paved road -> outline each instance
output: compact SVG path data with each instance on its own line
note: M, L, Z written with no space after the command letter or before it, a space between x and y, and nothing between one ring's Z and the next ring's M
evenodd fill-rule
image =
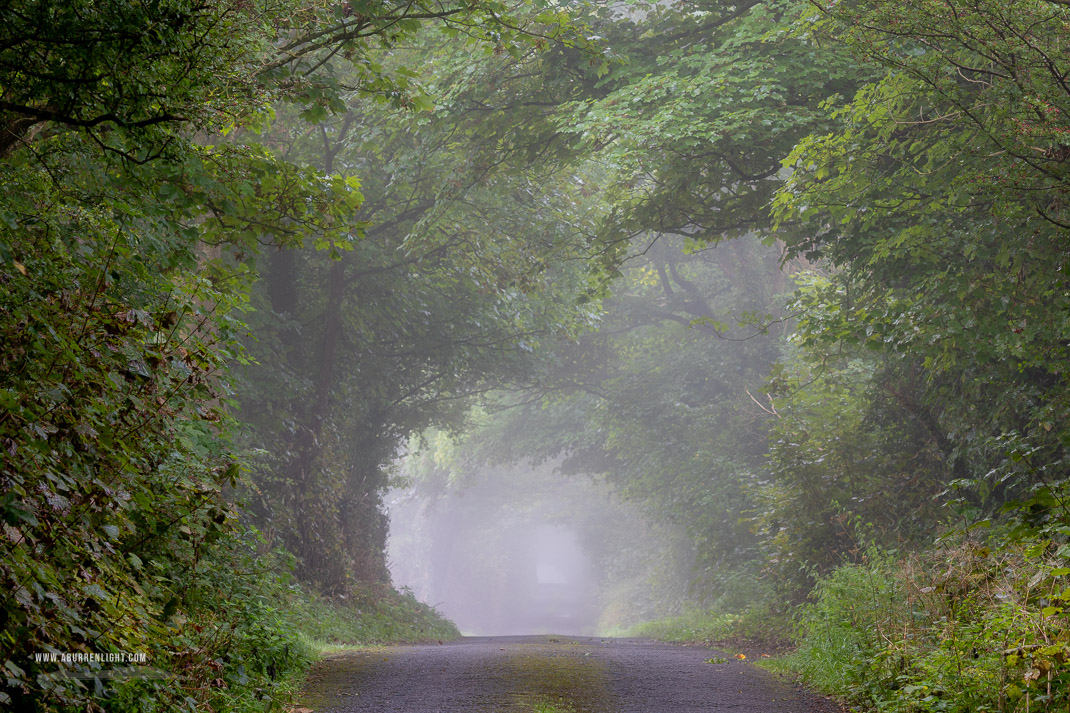
M714 712L753 713L837 713L840 709L828 701L749 664L732 659L712 664L726 654L700 648L668 645L644 640L546 636L468 638L440 645L402 646L342 654L327 659L313 669L301 705L320 713L684 713Z

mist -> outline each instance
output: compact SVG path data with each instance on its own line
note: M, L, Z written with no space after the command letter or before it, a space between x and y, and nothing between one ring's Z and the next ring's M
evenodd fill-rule
M434 606L468 635L544 634L589 635L605 633L661 611L671 610L684 591L688 567L681 553L631 506L615 496L607 484L588 477L562 476L550 465L483 470L469 476L466 484L432 495L419 485L392 490L387 499L391 525L387 545L388 566L395 586L410 589L422 601ZM675 577L649 577L650 564L658 559L675 564ZM653 550L664 545L661 559ZM644 532L642 544L632 537ZM621 530L633 528L631 538Z

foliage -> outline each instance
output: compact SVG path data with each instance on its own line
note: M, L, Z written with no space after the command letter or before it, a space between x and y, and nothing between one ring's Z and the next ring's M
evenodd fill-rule
M743 276L775 274L775 253L747 240L686 255L677 252L681 243L664 238L628 264L613 296L603 302L605 312L598 329L572 342L557 341L540 377L543 398L506 411L475 438L489 458L562 457L562 472L603 476L618 493L642 506L649 517L678 529L691 543L704 596L714 599L721 579L756 555L756 541L748 520L753 503L752 491L763 463L765 412L746 394L750 383L756 392L776 355L774 340L760 338L761 325L735 323L760 304L774 309L768 296L769 286Z
M173 619L220 605L241 582L196 583L190 574L227 552L222 543L235 531L236 510L224 493L241 475L227 441L230 387L222 372L228 361L243 358L234 341L247 271L221 244L240 254L266 226L277 225L283 234L296 225L329 241L349 233L342 219L359 201L359 194L346 181L284 165L255 146L199 146L191 143L192 121L178 134L148 136L98 124L87 127L46 117L48 124L20 137L4 159L0 262L3 393L2 441L4 626L2 653L8 675L3 696L26 708L94 705L100 662L83 667L89 686L77 679L51 678L52 667L33 661L34 653L152 652L164 658L172 685L155 689L194 709L215 694L204 682L214 655L241 648L246 632L202 642L198 633L172 637ZM272 629L269 613L246 618ZM24 83L4 80L5 97ZM222 87L204 89L229 102ZM193 101L176 87L175 102ZM212 36L197 51L211 52ZM170 663L187 655L189 667ZM72 108L88 106L74 95ZM218 32L235 29L224 22Z
M646 637L669 642L691 643L698 642L709 643L722 641L728 638L734 624L738 618L738 614L716 613L710 610L693 609L681 615L642 623L629 628L620 633L625 636Z
M1067 93L1062 85L1066 8L1047 2L858 3L814 4L822 13L805 17L796 32L841 43L882 74L852 95L826 103L832 128L801 140L783 163L792 173L775 198L774 213L786 228L789 254L807 259L819 274L803 282L793 307L799 318L791 349L768 386L781 405L772 432L772 476L762 519L777 574L796 581L796 593L816 581L812 604L802 609L802 645L791 665L819 684L882 710L1007 710L1052 707L1066 695L1056 665L1022 659L1035 646L1059 660L1058 577L1065 522L1063 503L1066 329L1063 321L1065 238L1062 138ZM990 548L968 543L911 558L867 560L869 543L916 550L951 520L967 532L1011 519L1015 527L997 530Z
M720 648L728 647L767 656L792 645L792 626L790 608L781 603L769 581L758 579L754 572L734 571L718 584L719 597L703 606L690 603L677 615L647 621L613 632L619 635L648 637L663 641L705 645Z
M377 51L411 37L430 21L452 38L490 52L520 53L520 47L555 40L570 46L591 46L566 15L541 3L523 22L513 11L529 11L528 2L514 7L492 0L473 3L392 2L388 0L351 5L303 4L282 0L183 0L145 5L114 0L53 3L41 0L20 0L6 4L0 17L4 40L0 54L0 124L3 128L0 157L33 140L35 134L74 129L87 136L102 149L141 162L182 153L192 132L248 126L248 111L264 109L268 98L284 98L301 106L303 118L314 123L344 109L343 94L357 90L403 105L423 106L426 100L412 89L413 72L404 68L385 70ZM341 57L349 72L337 74L327 60Z
M615 61L591 98L571 104L572 111L561 118L562 127L612 167L612 210L601 231L605 259L612 264L627 255L629 238L642 233L679 235L699 246L756 233L765 237L769 222L765 207L781 183L781 160L797 141L823 122L817 106L829 96L850 91L862 73L844 52L783 31L799 8L793 1L728 3L713 0L669 7L655 6L614 20L605 30Z
M928 545L936 525L950 516L938 506L960 471L947 463L948 439L932 406L924 400L924 371L914 359L887 356L855 344L851 320L857 312L847 302L838 281L816 275L801 276L791 309L799 316L782 359L771 372L766 391L777 404L777 418L770 423L768 472L771 478L761 490L758 522L763 532L763 547L787 596L797 596L810 588L812 573L828 571L846 561L857 561L870 544L910 548Z
M421 484L432 499L459 487L464 466L551 460L569 474L597 475L685 542L670 564L695 560L694 612L644 630L667 636L745 635L769 613L746 596L770 587L802 607L796 667L822 685L885 710L1008 710L1065 705L1066 448L1070 445L1070 290L1065 286L1070 103L1065 1L1011 0L583 4L472 2L293 3L288 0L171 0L161 3L15 0L0 9L0 586L0 657L7 678L0 702L28 709L133 708L148 694L159 708L277 706L306 657L296 630L352 641L452 635L410 597L385 591L383 496L400 443L433 425L455 434L484 416L464 445L451 444ZM148 651L165 678L109 681L91 664L84 680L56 677L32 653ZM650 526L618 557L598 551L605 581L646 606L666 592L624 574L665 531ZM953 523L965 532L994 527L997 537L912 556ZM280 559L256 555L283 544L314 595L289 589ZM237 492L268 543L238 525ZM589 527L623 528L602 512Z
M295 584L279 572L287 569L286 559L277 553L260 557L255 550L263 541L248 533L241 537L232 534L216 547L204 548L200 554L191 546L181 569L168 572L180 588L186 603L173 614L162 631L147 642L148 675L136 670L131 678L114 681L114 690L93 691L106 710L199 710L244 711L281 710L293 693L315 653L300 637L297 622L285 603L294 597Z
M744 610L729 614L723 610L693 608L678 616L644 622L621 631L620 635L632 637L647 637L668 642L698 644L718 648L742 649L759 652L758 655L770 656L769 652L775 652L791 645L791 620L789 616L771 609L764 605L755 605Z
M183 594L170 578L186 542L211 543L227 530L234 515L221 490L237 477L237 469L219 436L226 385L217 373L228 353L231 326L224 316L233 301L208 271L198 276L186 272L199 258L191 243L170 241L163 227L169 212L138 209L138 184L127 185L124 199L94 210L87 200L109 186L105 163L72 175L64 187L52 182L38 165L10 164L5 176L5 205L14 219L0 228L7 261L3 266L3 475L4 659L12 663L10 691L40 690L33 666L24 666L32 652L141 649L168 617L161 616L167 602L180 606ZM76 701L85 691L70 691Z
M784 317L777 295L788 289L767 206L786 177L780 160L808 133L830 124L821 107L829 97L852 90L872 73L833 45L787 31L801 10L794 2L728 4L710 2L670 7L636 6L631 13L596 8L588 22L603 32L612 62L598 69L598 82L582 84L586 94L562 106L556 124L579 150L589 152L604 164L599 183L608 210L596 221L598 256L616 282L593 286L591 296L602 298L605 311L593 333L545 344L543 368L525 396L503 398L503 407L523 403L485 436L486 448L504 459L565 455L565 472L602 474L661 521L679 527L694 544L700 596L713 599L732 571L758 556L758 538L753 520L764 484L765 422L776 410L757 393L780 347L766 331Z
M843 269L834 277L844 328L824 336L856 343L918 365L924 374L919 398L947 436L945 454L990 508L1027 493L1040 481L1061 479L1065 435L1056 424L1065 423L1065 287L1060 273L1066 257L1061 194L1065 189L1060 145L1066 99L1060 66L1066 9L1046 2L913 4L895 23L885 23L887 9L864 2L832 11L810 31L834 33L858 54L888 68L885 76L829 110L840 125L833 133L808 136L784 162L794 173L776 200L781 219L802 219L811 229L789 245L794 254L823 255ZM1010 472L1009 454L1036 452L1037 473Z
M0 53L0 127L0 156L6 156L22 144L71 128L82 133L101 149L140 162L182 153L190 132L218 127L222 116L236 119L259 103L249 72L270 41L261 30L262 13L285 9L268 3L250 3L243 12L237 3L213 0L191 0L146 4L119 1L58 3L21 0L5 4L0 17L4 41Z
M883 643L882 633L893 629L888 624L903 609L890 562L885 560L864 564L842 566L817 581L812 594L814 602L799 609L800 648L786 659L786 665L801 674L805 680L823 689L843 695L854 691L854 687L864 688L869 682L873 658Z

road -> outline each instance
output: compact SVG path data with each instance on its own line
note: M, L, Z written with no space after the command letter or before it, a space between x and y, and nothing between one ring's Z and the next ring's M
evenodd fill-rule
M837 713L840 709L827 700L723 652L633 639L608 639L562 636L532 636L528 637L473 637L443 644L389 647L335 655L319 663L312 672L299 705L319 713L686 713L713 712L754 713Z

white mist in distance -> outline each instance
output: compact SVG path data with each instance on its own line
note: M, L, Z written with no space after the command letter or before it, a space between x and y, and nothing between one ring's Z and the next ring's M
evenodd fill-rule
M654 556L666 573L675 563L664 555L673 548L651 533L636 512L612 497L605 486L582 476L561 476L548 465L535 468L529 466L476 474L461 488L421 487L392 491L387 499L391 524L387 555L394 585L411 589L418 599L434 606L468 635L546 634L595 635L663 612L651 608L681 594L687 574L673 573L666 582L654 583L648 564Z

